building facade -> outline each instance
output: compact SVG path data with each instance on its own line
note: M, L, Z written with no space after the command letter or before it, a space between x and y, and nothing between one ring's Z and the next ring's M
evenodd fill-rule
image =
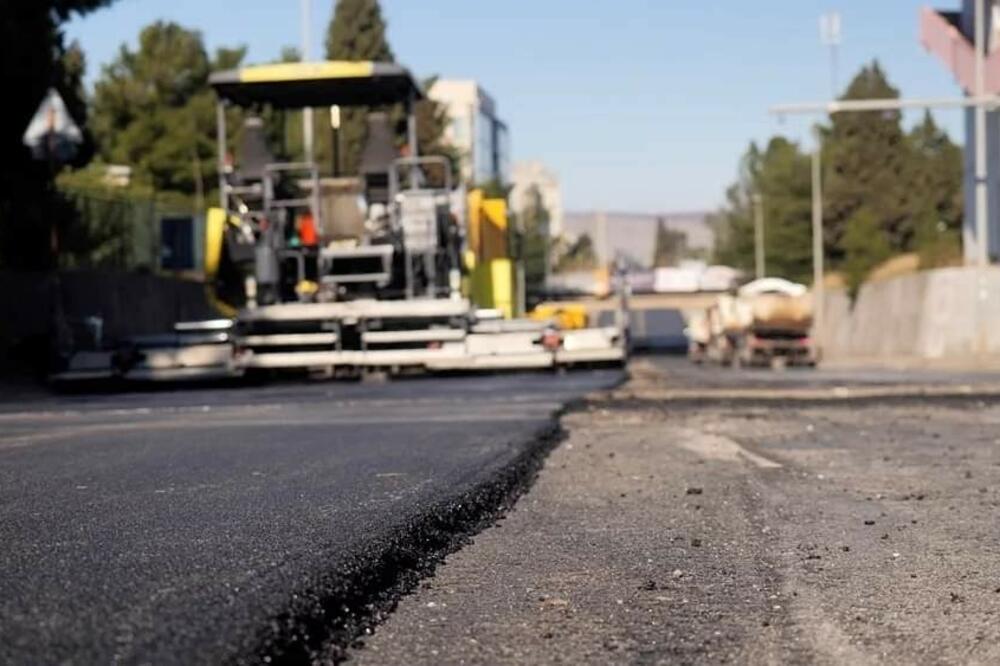
M960 8L949 11L926 8L922 10L920 34L921 42L927 50L937 56L952 74L967 96L974 95L976 89L975 66L975 20L976 2L982 2L985 21L986 48L985 95L1000 95L1000 3L996 0L962 0ZM1000 258L1000 111L991 110L986 115L987 177L987 199L988 203L987 228L988 254L993 262ZM964 200L963 248L966 261L973 264L979 254L979 240L977 232L975 149L977 135L974 108L966 108L965 113Z
M464 182L468 184L483 184L494 181L506 184L510 183L510 162L509 135L507 125L499 118L496 101L476 81L464 80L437 79L430 89L427 95L445 108L450 122L445 132L445 140L459 151L461 159L460 171Z
M523 161L513 163L511 170L511 181L510 205L513 212L520 213L526 207L528 196L533 188L537 189L541 197L542 203L548 213L549 219L548 230L551 237L556 238L562 235L564 231L564 216L561 185L557 176L540 161Z

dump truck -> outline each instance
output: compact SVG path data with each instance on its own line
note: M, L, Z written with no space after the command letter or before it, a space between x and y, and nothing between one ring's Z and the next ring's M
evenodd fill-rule
M744 285L732 293L722 295L704 311L689 316L688 332L689 342L689 357L696 363L711 361L735 367L748 366L767 366L778 368L789 366L815 366L818 361L818 353L811 336L812 320L812 301L806 286L778 278L762 278Z
M560 332L558 323L514 319L512 261L503 255L507 227L504 201L484 201L480 192L467 193L453 182L451 163L445 157L419 155L415 108L424 93L407 68L393 63L330 61L253 66L211 74L210 83L217 95L218 203L206 215L205 272L207 296L225 318L202 322L179 322L171 334L122 341L114 354L113 375L148 380L238 375L253 371L320 370L331 374L404 369L459 370L549 367L580 362L623 363L626 357L625 332L614 326ZM370 113L359 175L350 179L321 179L320 167L310 154L293 160L274 156L261 110L338 109L342 106L387 109ZM403 108L406 118L404 146L398 146L390 108ZM234 133L226 124L241 116L244 127ZM235 151L227 144L233 134L240 138ZM73 376L71 362L61 378Z

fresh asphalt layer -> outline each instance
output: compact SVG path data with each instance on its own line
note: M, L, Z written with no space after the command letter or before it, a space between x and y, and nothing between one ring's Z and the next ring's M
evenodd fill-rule
M358 628L344 614L372 612L414 581L398 578L405 568L420 569L422 558L453 547L475 521L499 507L544 448L539 438L553 430L553 415L567 402L619 382L620 372L582 371L564 375L538 374L413 379L380 384L320 383L40 398L29 404L7 402L0 411L0 663L65 664L118 663L193 664L280 662L321 658Z

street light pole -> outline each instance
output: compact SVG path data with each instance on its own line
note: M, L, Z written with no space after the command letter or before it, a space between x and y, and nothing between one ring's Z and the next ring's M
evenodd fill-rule
M311 44L312 0L301 0L302 62L308 62L311 58ZM314 160L314 133L313 110L310 106L303 110L303 144L306 162L311 164Z
M839 55L838 51L841 41L841 17L839 12L832 12L821 16L820 22L821 42L830 49L830 74L831 98L838 97L839 81L838 71L839 67Z
M987 148L986 125L986 107L981 104L975 106L975 201L976 209L977 263L981 268L989 265L988 222L989 208L987 184ZM975 0L975 96L981 99L985 96L985 55L986 41L985 0Z
M813 253L814 335L817 347L821 347L824 316L825 299L824 268L823 215L822 172L822 137L820 129L814 127L815 145L812 160L812 231Z
M766 276L765 253L765 236L763 206L763 197L758 193L754 193L753 197L755 236L755 266L757 280Z

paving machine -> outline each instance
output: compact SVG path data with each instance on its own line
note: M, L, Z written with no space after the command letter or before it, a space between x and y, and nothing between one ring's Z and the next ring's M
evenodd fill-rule
M421 365L438 358L461 354L472 308L461 292L463 231L451 210L451 165L444 157L418 155L414 106L423 94L407 69L393 63L326 62L270 65L214 74L209 81L219 96L218 120L220 207L208 213L207 279L219 300L237 309L234 338L242 368L254 368ZM238 161L230 160L227 148L226 106L280 109L402 106L406 111L407 142L401 158L388 112L370 114L367 141L360 161L360 227L346 232L324 204L318 165L314 161L280 162L270 157L262 121L252 118L243 129Z
M308 369L332 373L411 368L445 370L540 368L587 362L622 363L625 359L624 315L611 325L591 330L560 331L558 323L511 319L515 308L500 296L510 291L511 258L499 257L507 243L488 243L487 226L503 237L507 228L504 206L493 207L495 221L478 214L484 203L454 190L449 159L418 154L415 108L423 93L408 70L398 64L338 61L257 66L213 74L209 80L218 97L217 122L220 203L206 215L205 274L208 297L227 319L178 323L172 335L133 338L114 355L117 364L111 373L128 378L159 380L238 374L255 370ZM367 136L357 178L321 178L316 160L281 161L272 154L264 115L276 111L343 107L387 109L369 114ZM240 107L243 123L233 152L229 146L231 107ZM398 147L391 108L405 111L405 143ZM491 295L492 303L473 304L462 290ZM469 218L454 211L468 200Z

